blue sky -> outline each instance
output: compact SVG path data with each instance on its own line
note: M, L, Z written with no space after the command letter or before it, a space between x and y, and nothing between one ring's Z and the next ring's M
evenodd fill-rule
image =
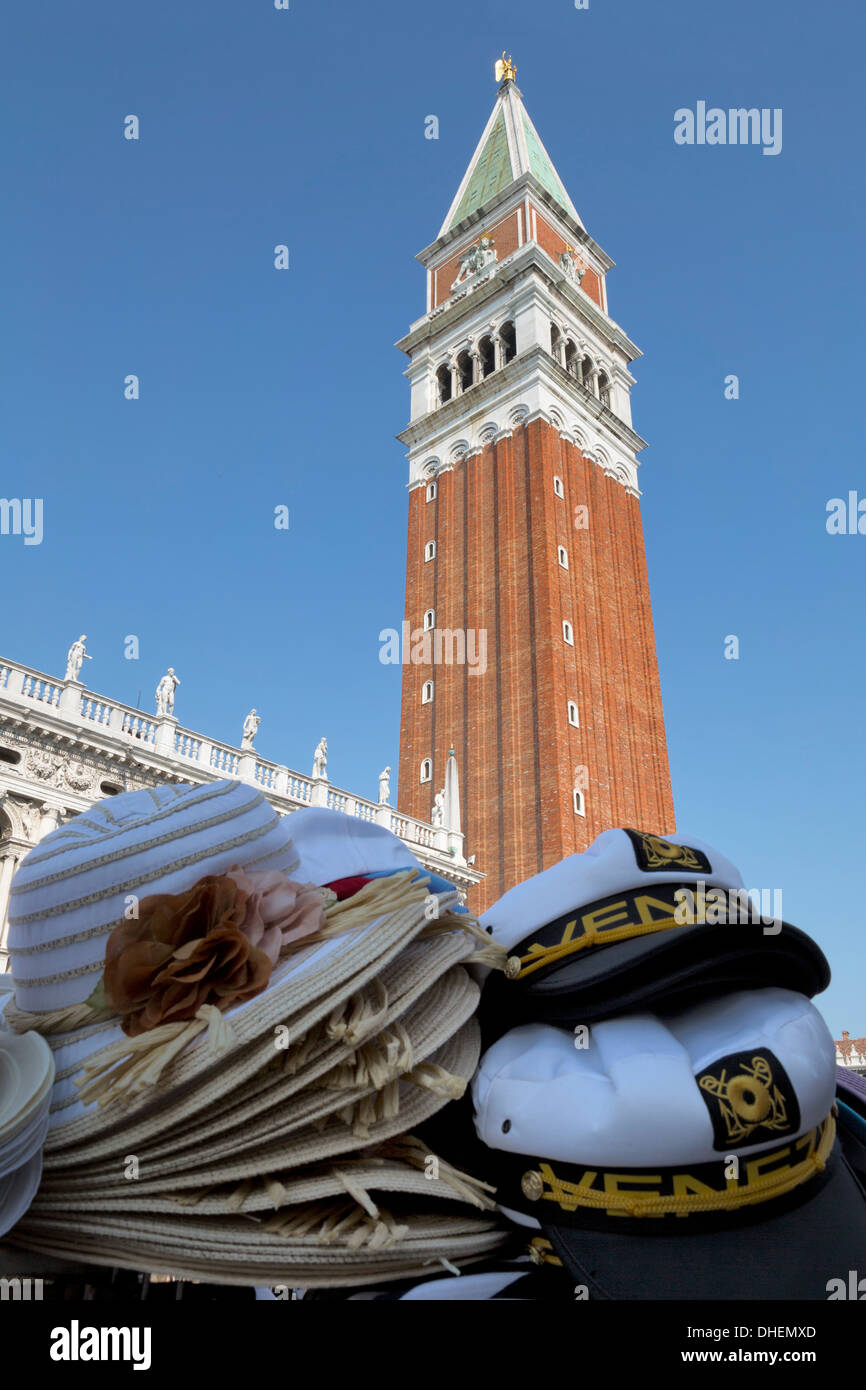
M861 413L863 350L862 7L838 0L831 15L802 0L695 5L693 0L594 0L581 12L568 0L412 6L293 0L285 13L266 0L71 6L52 0L6 14L0 63L3 330L0 336L0 495L44 498L46 534L40 547L0 536L0 653L61 676L69 642L87 632L91 688L152 709L154 685L169 663L182 679L175 710L183 724L235 743L250 705L261 711L260 753L308 772L318 737L328 735L333 781L372 797L382 765L397 765L399 670L378 662L378 632L402 620L406 466L395 435L408 421L408 390L393 343L424 310L424 276L413 255L434 238L496 97L491 64L504 47L514 54L525 102L589 231L618 263L608 280L610 312L644 351L633 392L634 426L651 443L642 460L643 509L678 826L724 848L752 886L782 888L785 914L823 942L836 978L821 1002L831 1027L866 1034L859 872L864 856L863 607L866 536L828 536L826 501L866 487ZM673 142L674 111L697 104L783 108L783 152L770 158L754 147L680 147ZM123 638L133 632L142 643L139 662L123 660ZM273 270L275 244L290 246L291 270ZM290 507L290 531L272 529L275 505ZM140 141L122 139L127 114L140 116ZM123 399L126 374L140 376L140 400ZM740 660L723 659L726 635L740 637ZM724 399L726 374L739 375L740 400ZM439 116L440 139L423 138L427 115Z

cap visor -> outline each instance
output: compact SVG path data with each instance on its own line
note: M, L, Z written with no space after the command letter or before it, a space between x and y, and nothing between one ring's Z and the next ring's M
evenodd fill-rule
M769 1218L754 1207L747 1215L736 1213L718 1229L687 1230L691 1218L665 1218L665 1227L652 1234L632 1233L637 1223L629 1222L630 1233L548 1224L543 1228L575 1283L586 1285L590 1298L617 1300L828 1300L831 1279L847 1283L849 1270L862 1269L866 1244L866 1198L837 1146L817 1191L809 1184L798 1190L783 1212Z
M721 923L692 925L627 940L576 954L547 972L537 972L518 982L497 979L497 994L509 1009L508 1027L514 1025L514 1008L525 1008L532 1018L552 1023L594 1020L643 1007L684 1006L690 999L733 989L780 987L811 997L825 989L831 976L824 953L805 933L784 923L776 935L765 934L760 926Z

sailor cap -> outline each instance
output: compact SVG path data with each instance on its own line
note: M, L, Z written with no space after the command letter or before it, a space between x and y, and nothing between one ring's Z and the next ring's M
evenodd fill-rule
M573 1033L542 1023L514 1028L486 1050L471 1088L477 1136L493 1154L487 1165L501 1210L519 1225L540 1228L574 1280L594 1298L826 1298L827 1281L861 1262L866 1243L866 1200L835 1140L835 1064L833 1040L816 1008L803 996L782 988L736 992L675 1013L640 1013L596 1023Z
M542 1021L568 1027L645 1007L681 1007L701 998L731 990L777 986L811 997L829 984L829 966L819 947L801 930L758 912L735 865L713 848L690 836L658 836L626 828L603 832L584 853L572 855L509 891L479 919L490 935L510 952L507 970L487 978L481 1019L488 1041L521 1022Z

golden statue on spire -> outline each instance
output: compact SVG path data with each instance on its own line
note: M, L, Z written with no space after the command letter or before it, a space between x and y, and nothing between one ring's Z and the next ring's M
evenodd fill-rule
M496 61L495 68L495 77L497 82L508 81L516 81L516 65L514 64L511 55L507 59L504 49L501 58Z

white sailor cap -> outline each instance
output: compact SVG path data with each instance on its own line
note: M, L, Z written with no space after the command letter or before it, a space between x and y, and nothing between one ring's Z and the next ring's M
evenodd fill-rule
M749 897L738 869L714 848L690 836L659 836L629 829L614 829L602 833L583 854L575 854L510 890L480 918L483 927L510 952L506 974L491 974L484 990L483 1023L487 1040L522 1022L541 1021L568 1026L646 1007L682 1007L697 999L735 989L779 986L811 997L829 984L829 967L819 947L802 931L776 919L762 916Z
M573 1033L541 1023L514 1028L486 1051L472 1085L477 1135L491 1153L487 1166L501 1209L517 1223L541 1228L575 1281L586 1286L592 1298L826 1298L826 1283L866 1249L866 1199L834 1140L835 1048L820 1014L803 995L772 987L728 995L677 1013L639 1014L603 1021Z

